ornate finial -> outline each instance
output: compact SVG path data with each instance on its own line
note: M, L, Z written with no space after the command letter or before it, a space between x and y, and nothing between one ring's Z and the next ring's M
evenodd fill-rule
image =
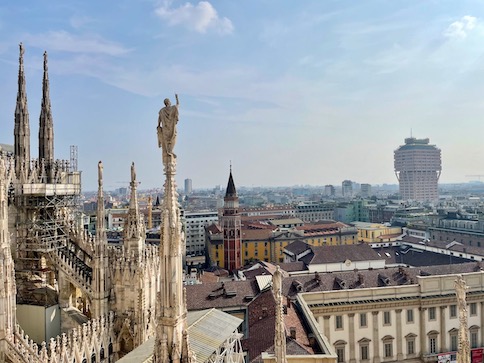
M19 61L22 65L23 63L23 61L24 51L25 53L22 41L20 44L19 42L19 51L20 49Z
M100 188L102 187L103 183L103 166L102 161L99 161L98 164L98 184Z
M135 164L136 163L132 162L131 167L131 184L132 182L133 186L136 181L136 177Z
M48 70L48 58L47 51L44 51L44 72L47 72Z

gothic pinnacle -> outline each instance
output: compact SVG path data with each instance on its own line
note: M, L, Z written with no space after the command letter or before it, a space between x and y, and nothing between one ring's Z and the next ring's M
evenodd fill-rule
M27 169L29 168L30 160L30 136L29 117L27 103L26 86L24 70L24 48L22 42L19 45L19 60L18 83L18 89L16 105L14 117L15 118L14 135L15 169L17 177L24 175L24 178L27 174Z
M42 92L42 96L41 109L39 121L39 160L45 159L48 169L51 163L54 158L54 148L53 139L54 135L53 130L53 122L49 90L48 65L48 59L47 52L44 52L44 68Z

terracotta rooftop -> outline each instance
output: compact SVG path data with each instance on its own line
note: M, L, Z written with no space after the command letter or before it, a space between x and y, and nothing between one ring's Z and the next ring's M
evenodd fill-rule
M258 292L255 281L245 281L232 281L220 282L206 283L186 286L187 304L187 310L198 310L210 308L221 308L234 307L246 305L251 301L246 298L249 296L256 296Z
M307 270L306 265L301 261L297 261L295 262L283 263L279 263L280 268L285 271L288 272L302 271Z
M283 280L283 294L287 296L293 296L299 292L305 292L326 291L347 289L381 287L386 286L397 286L417 283L417 276L441 275L473 272L481 270L481 263L471 262L467 263L449 265L410 267L398 267L368 270L360 270L326 273L319 273L303 275L291 276Z
M274 226L269 224L256 221L251 222L243 223L243 228L246 229L264 229L275 230L278 228Z
M222 233L220 226L214 223L211 224L206 227L206 229L207 231L212 234L217 234Z
M316 231L333 230L342 228L347 227L352 227L341 222L334 222L334 221L330 223L310 224L304 224L306 225L296 227L297 230L312 231Z
M274 313L275 305L275 301L273 297L272 291L265 291L259 298L252 301L249 307L249 315L253 317L249 321L249 337L241 342L244 349L250 347L249 352L249 362L254 363L262 363L261 356L261 352L273 350L275 331L275 317ZM308 331L306 331L301 315L297 311L295 305L291 303L285 310L288 313L283 315L286 333L287 354L314 354L314 350L309 343ZM295 339L290 337L291 327L295 332ZM283 301L285 306L288 301Z
M308 264L319 264L343 262L347 260L354 261L381 260L382 258L371 248L369 244L363 243L352 245L317 246L311 246L314 255Z
M455 255L453 256L427 251L410 248L403 250L399 247L385 247L376 249L374 250L386 259L386 264L402 264L416 267L421 266L428 266L429 264L433 266L438 265L465 263L472 261L471 259L465 259Z
M242 238L244 241L249 240L268 240L272 235L272 230L266 229L242 229Z
M284 249L296 255L298 255L312 248L309 244L306 243L302 240L295 240L295 241L286 246Z

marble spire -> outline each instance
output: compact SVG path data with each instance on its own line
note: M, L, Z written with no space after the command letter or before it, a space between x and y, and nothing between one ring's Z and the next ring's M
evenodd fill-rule
M18 83L18 89L15 113L14 140L15 164L16 177L19 178L21 182L26 182L30 161L30 135L29 116L27 102L26 85L24 69L24 48L22 43L19 44L19 60Z
M93 316L98 317L108 313L108 301L110 289L108 270L109 270L109 263L107 251L107 239L105 221L105 212L103 190L103 165L101 161L98 162L98 189L97 208L96 231L96 238L94 243L93 266L93 273L92 284L94 296L93 297Z
M52 178L52 163L54 159L54 135L53 120L51 108L51 103L49 93L48 63L47 52L44 52L44 66L42 94L41 110L39 120L39 160L44 160L45 165L48 178Z
M162 120L157 127L159 144L162 149L162 159L164 166L165 179L164 190L164 197L162 205L162 222L159 251L160 255L160 289L158 295L156 318L156 334L153 358L153 363L194 363L195 359L189 347L187 325L187 314L185 290L183 284L183 273L182 262L184 239L180 217L175 181L176 167L176 156L173 152L174 141L176 134L176 124L178 120L178 109L173 111L171 104L165 100L166 107L159 111ZM179 103L177 98L177 107Z
M462 275L458 275L454 285L456 293L457 300L457 304L459 316L458 346L457 359L457 363L470 363L470 355L471 357L470 344L468 330L468 315L466 299L466 290L469 288L466 284L465 280L463 279Z
M143 216L139 211L139 206L137 196L137 184L135 166L134 161L131 166L131 180L130 184L131 194L129 207L124 227L124 246L126 251L130 254L141 255L144 247L146 233L144 223Z
M107 242L106 230L105 221L105 212L103 190L103 166L102 161L98 161L98 185L97 208L96 231L96 244Z

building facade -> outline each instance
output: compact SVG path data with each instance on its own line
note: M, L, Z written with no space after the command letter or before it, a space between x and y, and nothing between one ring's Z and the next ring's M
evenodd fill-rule
M353 182L350 180L344 180L342 183L342 196L345 197L352 197L353 195Z
M206 210L204 211L185 212L183 222L184 222L186 241L186 255L203 255L205 248L205 227L217 221L218 221L218 212Z
M363 197L369 197L372 195L372 191L371 184L363 183L360 185L361 195Z
M295 206L295 217L299 218L305 222L315 222L323 220L332 220L334 217L334 205L330 203L314 202L302 202Z
M405 139L405 145L400 146L394 153L394 168L399 184L400 195L403 200L428 201L434 201L438 200L438 181L442 170L441 161L441 150L434 145L429 145L429 139L418 139L411 137Z
M454 285L457 275L418 276L414 279L407 276L405 271L401 269L393 275L410 281L404 285L379 288L363 288L302 294L302 299L319 323L321 329L337 353L339 362L437 362L440 355L449 353L455 355L458 348L459 315ZM467 295L467 302L469 337L471 349L481 349L484 341L483 320L484 316L483 271L462 274L469 288Z
M260 229L241 227L241 253L243 264L247 264L255 260L259 260L274 263L282 263L284 260L284 248L296 240L300 240L312 246L329 246L354 244L358 241L356 228L339 222L329 221L327 223L319 224L309 224L295 227L289 230L283 229L281 230L274 226L274 229ZM227 269L229 265L225 259L225 245L223 241L226 235L217 224L212 224L206 228L206 252L211 266L218 266Z

